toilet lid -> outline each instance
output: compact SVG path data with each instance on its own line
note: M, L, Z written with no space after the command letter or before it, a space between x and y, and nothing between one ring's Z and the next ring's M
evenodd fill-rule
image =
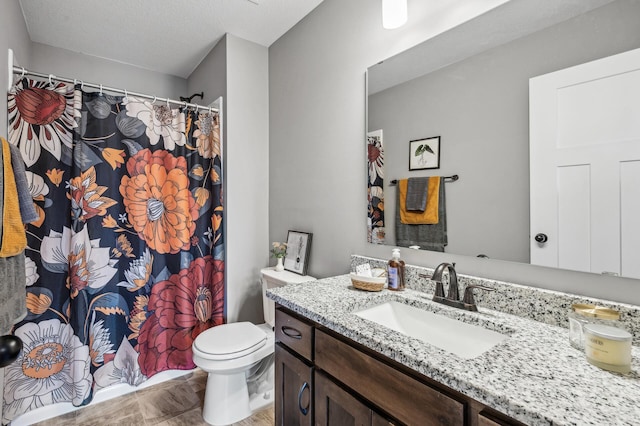
M250 322L238 322L217 326L202 332L196 339L194 343L195 347L200 351L206 353L212 359L228 359L240 357L251 353L259 349L266 344L267 335L259 328Z

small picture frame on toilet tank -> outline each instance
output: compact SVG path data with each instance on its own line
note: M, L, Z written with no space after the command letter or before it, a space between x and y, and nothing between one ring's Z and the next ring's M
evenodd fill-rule
M284 261L284 269L302 275L307 275L312 234L310 233L289 230L287 240L287 249Z

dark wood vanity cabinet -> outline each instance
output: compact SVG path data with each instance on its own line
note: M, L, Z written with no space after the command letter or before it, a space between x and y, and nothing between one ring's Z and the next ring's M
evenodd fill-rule
M276 425L286 426L295 425L313 425L313 419L313 338L314 328L309 322L280 310L276 310L275 343L275 407Z
M276 425L359 426L405 425L438 426L523 426L519 422L509 418L460 393L446 387L335 333L309 321L279 306L276 315L276 403L275 407Z
M312 398L313 386L313 368L291 353L280 344L275 345L275 409L276 425L286 426L293 425L313 425L313 402Z

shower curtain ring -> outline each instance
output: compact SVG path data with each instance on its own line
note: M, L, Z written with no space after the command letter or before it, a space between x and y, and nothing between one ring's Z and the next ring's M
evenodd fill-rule
M184 109L187 110L188 106L188 104L185 100L184 102Z
M208 109L209 110L209 114L213 113L212 112L212 108L210 105Z
M170 109L169 98L166 98L166 106L169 110Z
M152 105L154 105L157 99L157 96L154 96L152 101Z
M100 84L99 91L99 95L103 95L103 86L104 85Z
M51 74L50 73L48 77L49 85L52 86L53 86L53 82L52 79L55 78L55 75Z
M20 79L21 79L25 76L26 72L25 68L23 67L21 67L21 72Z
M128 103L128 93L126 89L124 89L124 96L125 94L123 101L127 101Z

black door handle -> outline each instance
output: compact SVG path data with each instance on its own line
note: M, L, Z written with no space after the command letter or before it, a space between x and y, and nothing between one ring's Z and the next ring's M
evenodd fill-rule
M540 243L541 244L545 243L548 241L548 237L546 234L542 233L537 233L534 238L536 242Z

